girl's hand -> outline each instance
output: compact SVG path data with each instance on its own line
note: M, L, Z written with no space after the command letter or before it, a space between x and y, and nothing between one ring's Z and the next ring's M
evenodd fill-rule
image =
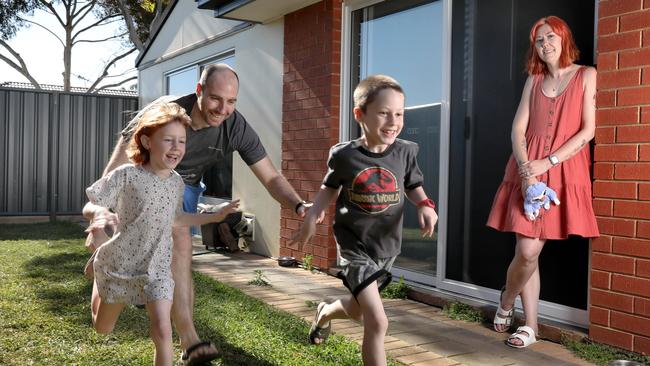
M241 199L235 199L226 205L222 207L219 211L215 213L215 222L219 222L225 220L226 218L229 214L237 212L239 208L240 200Z
M543 174L550 169L552 165L549 160L545 158L546 159L540 159L536 160L528 161L520 165L518 170L520 178L527 178L536 177Z
M421 230L421 236L424 237L426 236L431 237L433 236L434 230L435 225L438 219L438 216L434 209L428 206L422 206L418 208L418 217Z
M98 206L99 207L95 210L93 218L89 226L86 230L86 232L90 232L96 229L102 229L108 228L115 232L116 228L119 223L119 219L117 214L112 212L106 207Z

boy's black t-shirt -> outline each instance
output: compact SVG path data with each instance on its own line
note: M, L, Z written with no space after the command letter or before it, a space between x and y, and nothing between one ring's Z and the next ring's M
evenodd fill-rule
M383 153L373 153L364 148L358 140L337 144L331 148L328 164L329 169L323 181L325 186L335 189L342 187L337 200L335 218L333 228L338 245L345 249L365 252L372 258L388 258L400 254L401 244L405 192L423 185L423 175L417 163L418 144L397 138Z
M209 127L194 131L190 126L186 128L187 137L185 154L182 160L175 169L181 176L186 184L198 185L204 173L210 165L222 159L230 152L237 151L248 166L252 165L266 157L266 152L257 134L241 114L236 109L233 114L229 117L218 127ZM175 102L185 109L187 114L190 115L193 107L197 100L196 94L190 94L182 97L162 96L147 106L149 106L164 102ZM140 117L147 108L146 106L128 123L122 134L125 140L130 139Z

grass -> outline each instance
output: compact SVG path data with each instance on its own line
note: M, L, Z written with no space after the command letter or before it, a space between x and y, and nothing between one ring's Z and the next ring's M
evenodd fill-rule
M640 354L627 351L619 348L597 343L587 340L581 342L575 341L565 337L562 341L562 344L576 355L597 365L607 366L610 360L622 360L635 361L644 365L650 365L650 356L645 356Z
M109 335L99 335L92 330L89 308L91 285L81 274L88 254L85 250L83 229L74 223L24 225L0 225L0 335L0 365L77 365L152 365L153 345L148 337L148 320L144 311L128 306L120 317L115 332ZM247 365L251 366L290 365L361 365L359 346L336 335L332 335L325 346L315 347L306 343L309 325L301 319L272 307L239 291L200 274L195 274L196 301L195 321L199 334L215 343L224 356L215 365ZM180 349L175 345L176 354L180 355Z
M448 317L455 320L459 320L471 322L476 322L481 323L487 321L483 315L482 311L471 306L460 302L454 301L444 306L443 311Z
M407 286L402 275L398 282L392 282L383 289L380 294L382 298L391 299L406 299L408 295L410 289L408 285Z

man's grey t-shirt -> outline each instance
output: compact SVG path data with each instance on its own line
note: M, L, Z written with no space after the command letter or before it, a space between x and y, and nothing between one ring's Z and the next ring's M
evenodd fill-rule
M186 184L198 185L204 173L210 165L220 160L233 151L237 151L248 166L252 165L266 157L266 153L258 135L236 109L233 114L217 127L209 127L198 130L187 127L186 131L187 135L185 156L175 169L182 177ZM173 102L178 104L185 109L187 114L191 115L192 108L197 101L197 94L190 94L182 97L166 96L161 97L142 109L128 124L121 134L126 142L132 135L140 117L147 108L158 103Z
M342 187L337 200L335 218L333 228L337 243L342 249L366 252L371 258L388 258L400 254L405 192L421 186L423 182L423 176L417 162L418 145L414 142L398 139L382 153L373 153L364 148L358 140L338 144L331 148L328 164L329 169L323 181L325 186L335 189Z

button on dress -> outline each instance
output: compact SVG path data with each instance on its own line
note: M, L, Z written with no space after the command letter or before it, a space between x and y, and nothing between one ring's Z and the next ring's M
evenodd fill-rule
M541 209L539 218L530 222L525 216L523 210L523 200L517 163L511 154L507 164L503 180L496 193L491 211L486 225L500 231L519 233L527 237L545 239L564 239L571 235L578 235L586 238L599 236L596 220L592 205L592 184L590 176L590 167L591 161L589 145L587 143L579 152L572 157L551 168L545 173L536 178L557 192L561 204L557 206L551 203L550 210ZM563 92L555 97L547 97L542 90L543 75L534 76L530 99L529 125L526 134L529 160L544 159L550 154L558 149L581 129L583 97L583 73L585 68L581 67L574 75Z

